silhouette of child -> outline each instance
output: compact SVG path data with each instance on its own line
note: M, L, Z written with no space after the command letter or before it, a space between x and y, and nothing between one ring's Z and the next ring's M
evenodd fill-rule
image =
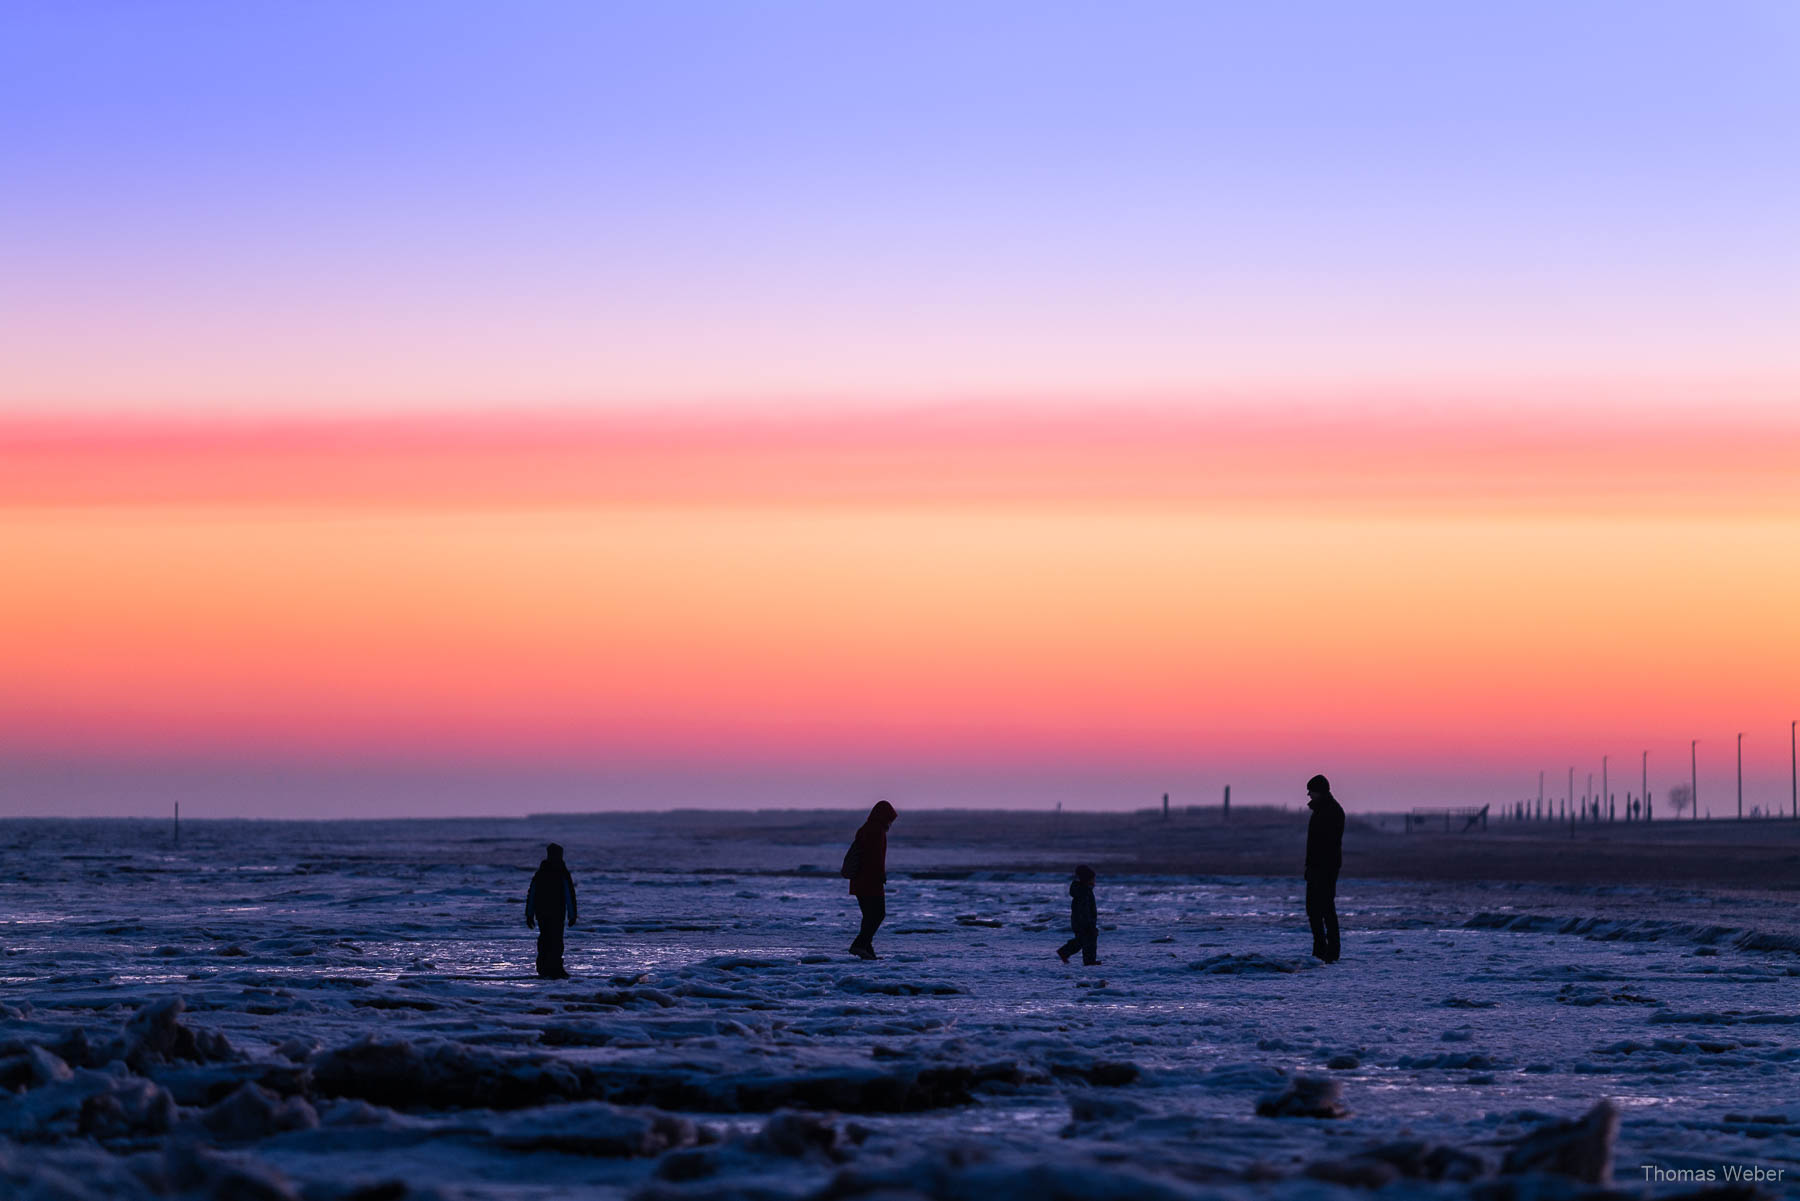
M1066 964L1078 949L1082 952L1084 965L1096 965L1100 963L1097 953L1097 907L1093 890L1096 875L1092 868L1084 864L1076 867L1075 876L1069 887L1071 902L1070 926L1075 936L1058 949L1057 955Z

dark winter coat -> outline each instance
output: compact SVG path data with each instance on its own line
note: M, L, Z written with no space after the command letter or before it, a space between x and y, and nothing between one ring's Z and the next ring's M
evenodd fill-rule
M869 817L855 834L856 871L849 881L849 894L860 897L883 896L885 891L885 871L886 831L896 815L894 808L885 800L874 805Z
M1078 934L1097 933L1097 907L1092 883L1077 879L1070 884L1071 910L1070 926L1072 931Z
M1340 870L1342 859L1342 842L1345 826L1345 812L1333 796L1328 793L1312 797L1307 804L1312 811L1308 826L1305 865L1306 875L1310 877L1315 873L1334 875Z
M565 862L559 859L544 858L533 877L526 902L526 920L528 924L536 921L546 927L558 928L563 925L565 912L568 924L573 925L577 919L576 889Z

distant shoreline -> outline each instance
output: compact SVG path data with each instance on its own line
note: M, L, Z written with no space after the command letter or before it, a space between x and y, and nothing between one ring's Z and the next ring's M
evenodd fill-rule
M1559 886L1634 885L1772 892L1800 891L1800 822L1779 818L1580 823L1492 822L1486 831L1402 833L1398 814L1352 814L1345 842L1344 879L1514 883ZM1059 872L1081 859L1112 875L1298 877L1306 811L1236 806L1226 822L1216 806L1193 810L1121 812L904 808L893 837L895 874L914 872ZM478 830L488 824L494 841L530 843L563 828L573 833L617 823L718 840L772 840L793 847L794 863L830 870L830 850L848 837L862 810L849 809L673 810L474 818L184 818L181 827L193 837L212 838L235 827L352 825ZM171 829L169 818L5 817L0 824L24 835L30 826L69 823Z

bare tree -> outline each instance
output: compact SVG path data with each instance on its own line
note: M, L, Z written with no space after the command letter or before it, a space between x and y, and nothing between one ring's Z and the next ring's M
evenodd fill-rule
M1686 784L1680 784L1672 787L1668 794L1668 802L1678 817L1688 809L1693 803L1693 799L1691 786Z

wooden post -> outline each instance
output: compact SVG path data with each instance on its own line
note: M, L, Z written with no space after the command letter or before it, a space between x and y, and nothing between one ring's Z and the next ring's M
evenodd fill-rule
M1691 773L1691 802L1693 806L1693 820L1699 820L1699 808L1697 784L1697 739L1690 741Z
M1229 813L1231 786L1225 785L1223 791L1222 814L1222 821L1229 821Z

